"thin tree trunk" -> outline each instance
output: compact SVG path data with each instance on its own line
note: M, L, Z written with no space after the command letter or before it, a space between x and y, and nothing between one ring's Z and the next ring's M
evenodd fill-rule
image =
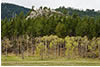
M49 58L50 49L48 47L47 50L47 58Z
M100 44L98 44L99 56L99 60L100 58Z
M43 60L43 48L40 52L41 60Z
M85 57L87 57L87 53L88 47L87 49L87 45L86 43L85 50Z
M20 45L21 45L19 41L18 43L18 56L20 56Z
M81 55L81 46L79 42L78 47L78 53L80 57Z
M58 53L60 57L60 45L57 47L59 48Z
M57 46L55 49L55 55L57 59Z
M6 48L6 58L8 56L7 47Z
M22 59L24 59L24 51L22 49Z
M50 44L50 42L49 44L47 40L47 55L48 57L46 58L49 58L50 53L50 49L48 45Z
M22 59L24 59L24 48L22 47L21 49Z
M25 51L24 47L25 45L24 44L26 43L21 42L21 49L22 59L24 59L24 49Z
M31 43L31 55L33 55L33 45Z
M35 46L35 42L32 37L32 43L31 47L32 55L34 54Z
M18 57L20 54L20 44L18 47Z
M17 39L16 35L14 39L15 43L14 44L16 45L16 49L15 50L16 56L18 56L18 50L17 43Z
M7 59L8 54L7 51L7 46L6 48L6 61Z
M27 57L29 55L28 52L28 39L26 44L27 46Z
M6 50L6 58L8 56L7 47L7 43L6 45L5 43L6 47L5 50L6 48L5 52Z
M65 46L65 42L64 40L63 49L63 56L65 56L65 49L66 51Z

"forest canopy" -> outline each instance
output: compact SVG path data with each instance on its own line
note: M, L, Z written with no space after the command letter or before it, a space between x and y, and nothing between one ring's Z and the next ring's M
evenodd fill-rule
M20 14L13 18L9 19L6 18L1 21L2 37L3 39L3 37L7 37L9 38L13 36L18 36L27 34L27 35L35 37L44 36L54 34L52 35L56 35L63 38L66 36L86 36L90 39L94 37L100 37L100 17L98 16L97 18L86 16L81 17L75 13L72 15L71 16L68 14L65 15L65 14L62 15L58 13L52 13L52 12L48 14L49 13L44 13L44 15L42 16L38 16L34 18L31 19L30 17L27 21L26 18L27 17L25 17L23 12L20 13Z

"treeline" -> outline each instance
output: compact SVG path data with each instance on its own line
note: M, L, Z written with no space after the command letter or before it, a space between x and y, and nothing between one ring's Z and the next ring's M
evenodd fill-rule
M19 15L14 18L8 20L6 17L5 19L1 21L1 27L2 31L1 29L2 38L5 37L9 38L14 37L18 37L18 36L27 34L28 35L34 37L49 35L54 34L52 35L56 35L63 38L68 35L69 36L86 36L90 39L92 39L94 37L100 37L100 17L99 17L95 19L92 17L85 16L81 18L78 15L74 14L71 16L67 15L66 17L66 15L62 15L55 13L50 16L39 16L35 18L26 20L26 18L23 13L22 11L20 14L21 15Z
M55 9L57 11L63 12L62 13L71 15L72 17L73 13L74 13L78 14L80 17L87 16L97 18L98 15L100 18L100 11L98 10L99 11L95 11L95 9L89 9L83 10L75 9L70 7L66 8L63 6Z
M3 37L2 44L2 54L5 54L7 57L10 52L10 54L12 53L16 55L17 56L21 56L23 60L25 57L26 56L36 56L40 57L40 59L53 58L61 57L70 58L100 58L100 37L96 38L95 37L90 40L89 40L87 36L81 37L79 36L75 37L71 37L67 36L64 38L59 38L58 36L54 35L39 37L33 38L35 37L30 37L27 35L23 35L25 36L20 36L16 38L10 38L10 39L5 37L4 39Z

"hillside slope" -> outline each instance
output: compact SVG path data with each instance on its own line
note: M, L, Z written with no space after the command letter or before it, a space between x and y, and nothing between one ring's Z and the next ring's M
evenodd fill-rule
M19 13L23 11L24 13L24 15L26 15L30 9L20 6L12 4L6 3L2 3L1 6L1 19L4 19L5 17L9 18L14 17L19 14Z
M26 8L21 6L8 3L2 3L1 6L1 19L4 19L6 16L9 20L9 18L14 17L19 14L19 13L23 11L25 16L27 14L29 14L27 13L31 10L28 8ZM69 15L73 15L75 13L81 17L84 16L96 17L95 18L98 16L100 16L100 11L96 11L93 9L88 9L85 11L77 9L71 8L72 7L67 8L63 7L58 7L60 8L56 8L55 10L62 13L66 15L66 14ZM38 11L38 13L39 13L39 12Z
M62 7L57 8L54 10L58 11L62 12L62 13L71 15L76 14L80 16L80 17L85 16L95 17L100 16L100 11L98 11L100 10L96 11L93 9L89 9L83 10L75 9L70 7L66 8L64 6Z

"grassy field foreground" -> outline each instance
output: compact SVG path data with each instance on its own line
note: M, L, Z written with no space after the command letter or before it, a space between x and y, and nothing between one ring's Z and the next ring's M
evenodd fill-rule
M13 56L8 56L7 58L4 56L3 55L1 60L2 62L2 66L100 66L100 60L98 59L91 59L83 58L85 59L81 58L73 59L69 59L61 57L55 59L51 58L48 58L47 60L47 58L43 60L42 60L38 57L25 57L24 61L23 59L22 61L21 57Z

